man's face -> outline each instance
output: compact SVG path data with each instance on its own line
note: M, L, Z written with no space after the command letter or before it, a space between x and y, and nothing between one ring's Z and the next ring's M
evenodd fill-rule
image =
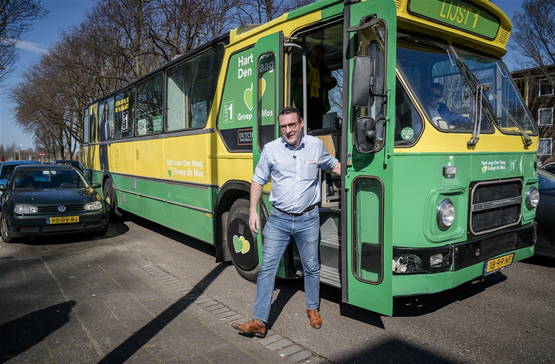
M436 88L432 88L430 91L430 93L428 96L428 101L431 106L437 106L439 101L442 97L442 90Z
M280 130L281 134L288 144L296 148L299 144L302 136L303 124L303 119L298 117L296 113L289 113L291 114L283 115L279 116Z

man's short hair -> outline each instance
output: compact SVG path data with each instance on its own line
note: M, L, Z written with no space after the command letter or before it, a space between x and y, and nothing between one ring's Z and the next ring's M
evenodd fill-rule
M279 116L286 115L290 114L295 113L300 120L302 117L299 111L296 107L292 106L289 106L284 108L279 112L278 119L279 117Z

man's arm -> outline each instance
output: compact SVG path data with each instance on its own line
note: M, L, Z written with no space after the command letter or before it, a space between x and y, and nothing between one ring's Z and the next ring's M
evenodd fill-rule
M250 189L250 203L249 222L249 226L252 232L257 233L260 227L260 219L259 215L257 211L257 207L261 196L263 187L256 182L252 182Z

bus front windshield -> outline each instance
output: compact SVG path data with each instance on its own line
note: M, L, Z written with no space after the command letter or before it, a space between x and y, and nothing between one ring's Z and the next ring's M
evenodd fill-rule
M455 48L455 50L464 63L472 72L478 80L480 84L487 86L486 96L491 105L494 112L495 123L504 133L515 134L519 134L519 127L527 133L533 135L537 134L537 130L526 108L519 92L511 78L508 70L506 66L501 60L492 58L477 54L467 50Z
M417 39L412 36L401 36L398 43L397 58L399 68L419 99L433 125L443 132L471 133L478 124L480 133L494 133L493 122L505 133L519 134L521 129L530 134L535 134L536 130L503 62L454 47L449 48L446 44L439 41ZM483 97L477 90L477 85L483 86ZM462 61L457 63L457 57Z

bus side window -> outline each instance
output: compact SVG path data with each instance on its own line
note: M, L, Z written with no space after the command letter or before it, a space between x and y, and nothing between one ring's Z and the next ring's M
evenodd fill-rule
M395 136L395 146L406 146L413 145L418 138L423 128L423 122L421 117L417 111L414 105L411 101L401 83L397 79L396 86L396 113Z
M114 133L113 138L116 139L128 137L133 135L133 115L134 89L132 88L119 92L115 96L114 119Z
M136 114L136 128L137 136L142 136L152 134L158 134L163 132L162 101L163 94L162 89L162 73L159 73L141 82L137 87Z
M90 128L89 111L89 107L87 107L84 112L83 131L83 143L85 144L89 143L90 135Z
M100 141L104 141L113 139L114 129L113 130L114 122L114 98L112 97L106 100L105 100L100 103L99 112L99 137Z
M216 86L221 62L223 54L223 46L219 45L218 46L203 53L193 58L179 64L168 71L167 84L167 130L170 131L194 128L202 128L206 124L214 95L216 90Z
M98 129L97 116L98 104L95 103L90 106L89 117L89 123L90 131L89 133L90 137L89 141L93 143L98 141L97 134L98 136Z

